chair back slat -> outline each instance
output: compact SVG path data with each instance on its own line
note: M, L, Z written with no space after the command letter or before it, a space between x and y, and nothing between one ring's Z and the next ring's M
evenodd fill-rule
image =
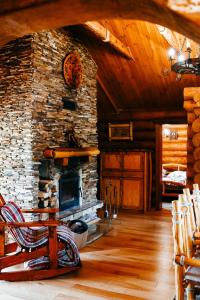
M192 231L196 231L197 228L196 225L195 219L193 206L192 201L192 196L191 196L189 188L185 188L184 190L183 188L183 193L186 197L186 200L188 203L189 204L188 207L190 214L190 222Z
M200 193L198 184L193 184L193 196L192 194L194 209L195 214L196 228L197 226L196 230L199 231L200 231Z

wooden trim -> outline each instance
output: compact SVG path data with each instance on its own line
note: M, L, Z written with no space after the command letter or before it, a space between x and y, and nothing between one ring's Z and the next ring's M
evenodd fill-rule
M156 137L156 144L155 151L156 169L156 209L158 210L160 209L162 193L162 187L161 183L162 175L162 125L158 124L155 125Z
M101 88L110 102L116 113L119 114L120 110L117 106L114 99L113 98L109 92L101 78L98 73L97 74L96 78Z
M128 59L133 60L133 58L128 49L120 40L105 27L98 22L96 21L89 22L91 21L84 23L83 26L93 32L97 37L101 39L101 41L108 43L110 45L116 50Z

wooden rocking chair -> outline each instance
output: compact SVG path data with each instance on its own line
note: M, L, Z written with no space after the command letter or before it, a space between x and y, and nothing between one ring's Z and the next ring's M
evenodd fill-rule
M69 228L55 219L56 213L58 210L53 208L37 209L30 209L20 210L18 206L13 202L6 203L0 194L0 276L0 280L15 281L38 280L53 277L74 271L80 269L80 259L78 250L70 234ZM25 222L22 212L27 213L48 213L50 218L46 221ZM5 244L5 230L6 226L16 242ZM12 267L24 263L26 264L26 268L22 270L17 270ZM11 266L11 270L3 270Z

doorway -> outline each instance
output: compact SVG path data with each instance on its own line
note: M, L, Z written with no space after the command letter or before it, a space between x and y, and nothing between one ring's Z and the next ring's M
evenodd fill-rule
M172 200L176 200L181 192L186 185L187 176L186 178L187 162L187 124L162 124L162 157L161 161L162 166L161 183L161 194L162 208L171 208L171 204Z

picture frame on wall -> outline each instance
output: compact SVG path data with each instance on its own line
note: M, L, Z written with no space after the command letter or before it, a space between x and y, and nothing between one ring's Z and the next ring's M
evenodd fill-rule
M133 141L133 123L131 122L127 123L109 123L108 126L109 141L116 140L126 140Z

